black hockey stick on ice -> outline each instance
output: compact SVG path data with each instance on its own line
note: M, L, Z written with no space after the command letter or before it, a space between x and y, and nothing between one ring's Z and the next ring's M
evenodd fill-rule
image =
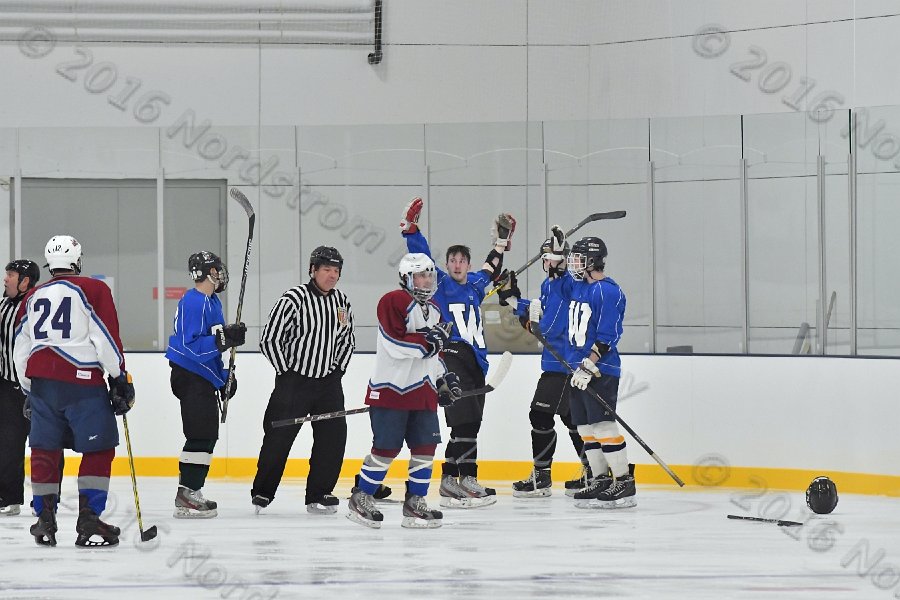
M230 191L231 197L239 203L248 215L249 229L246 247L244 263L235 322L240 323L243 302L249 268L255 221L255 213L247 197L238 189L234 187ZM226 382L225 391L220 401L221 413L221 424L226 422L229 399L234 383L234 372L236 352L236 347L231 347L228 371L228 378Z
M153 525L145 531L143 527L141 512L137 487L133 456L127 419L127 415L122 414L130 472L133 488L133 492L136 510L137 521L140 533L141 542L147 542L157 537L157 527Z
M493 371L489 376L485 386L469 390L464 390L460 398L482 395L494 391L502 382L511 366L512 356L510 352L504 352ZM369 406L314 415L298 418L273 421L271 424L273 428L289 426L305 423L343 417L355 414L365 413L371 410Z
M584 226L589 223L600 220L619 219L626 217L626 211L622 210L602 213L595 213L588 216L565 233L565 237L567 238ZM510 275L508 274L496 282L491 290L485 295L485 299L495 293L508 282ZM521 267L515 271L515 275L518 276L541 258L542 254L538 253Z
M596 391L589 387L585 390L598 401L614 418L670 476L682 488L685 484L671 469L637 434L607 403ZM533 321L531 323L531 332L558 361L567 368L571 375L575 370L546 339L541 332L539 324Z
M802 526L803 523L788 520L770 519L757 517L734 515L731 514L727 515L727 519L744 520L758 522L773 523L779 526Z

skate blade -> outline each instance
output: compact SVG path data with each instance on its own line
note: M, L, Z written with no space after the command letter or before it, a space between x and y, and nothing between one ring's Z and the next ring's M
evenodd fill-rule
M600 508L598 501L595 499L577 499L573 502L575 507L581 509L596 509Z
M598 508L603 509L613 509L630 508L636 506L636 501L634 497L628 497L612 501L599 502Z
M208 511L200 511L192 510L186 507L176 507L173 514L174 518L185 519L207 519L217 517L217 511L215 508Z
M548 497L552 495L552 490L548 488L531 491L521 491L513 490L512 496L518 498L537 498Z
M422 529L438 528L442 526L442 519L419 519L415 517L403 517L401 524L401 526L405 528Z
M58 544L55 536L39 535L34 535L35 543L40 546L49 547L54 547Z
M255 514L258 515L262 512L260 511L265 507L259 506L255 506Z
M19 505L9 505L0 509L0 516L16 516L21 513L21 509Z
M469 509L480 508L492 505L497 502L497 496L483 496L485 497L473 498L462 498L462 499L447 497L441 497L440 506L447 508Z
M75 542L75 545L80 548L106 548L118 546L119 542L118 538L109 538L111 539L104 538L101 540L94 540L90 537L86 537L79 535Z
M374 521L365 519L356 513L351 511L346 514L347 519L367 527L375 529L381 529L382 521Z
M337 514L337 506L326 506L316 503L306 504L307 512L311 514L324 515Z
M569 497L573 497L578 493L582 491L587 488L579 488L577 489L566 489L565 491L565 495Z

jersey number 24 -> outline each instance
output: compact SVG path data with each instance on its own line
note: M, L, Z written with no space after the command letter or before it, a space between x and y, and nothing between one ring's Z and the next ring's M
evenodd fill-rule
M50 316L50 329L62 331L61 339L68 339L72 328L71 321L71 297L63 297L58 308L54 311L50 300L46 298L41 298L35 301L33 305L33 310L40 313L35 322L33 330L33 336L35 340L47 339L49 335L45 328L46 321Z

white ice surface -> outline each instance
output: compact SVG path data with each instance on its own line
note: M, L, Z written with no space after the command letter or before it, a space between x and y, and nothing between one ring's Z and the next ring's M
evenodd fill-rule
M844 495L833 515L812 517L803 528L782 528L772 524L727 520L726 514L762 515L803 521L810 516L801 494L710 489L639 486L637 508L613 511L576 509L558 484L553 496L545 499L512 499L507 483L498 487L499 501L495 506L474 510L446 510L443 529L411 530L400 528L400 505L384 505L385 521L382 530L369 530L344 518L350 482L341 480L336 491L342 501L338 515L316 517L305 512L302 481L284 481L275 502L258 517L250 506L248 481L210 481L203 492L220 503L218 519L191 521L173 519L174 480L146 477L139 481L145 528L155 524L160 533L156 541L139 543L129 478L114 478L107 520L124 528L122 544L116 549L83 550L74 547L77 493L68 477L59 514L59 545L55 548L37 547L28 532L33 516L0 517L0 597L5 598L377 598L659 598L888 599L900 597L900 506L897 499ZM428 502L438 505L435 485ZM403 483L391 482L397 497Z

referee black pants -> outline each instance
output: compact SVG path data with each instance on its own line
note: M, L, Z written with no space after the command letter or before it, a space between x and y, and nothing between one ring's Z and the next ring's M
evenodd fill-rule
M274 421L344 410L344 397L341 382L342 373L338 368L322 378L313 378L290 372L276 376L275 387L270 397L263 422L264 438L258 460L257 470L250 496L259 495L273 500L282 477L290 451L302 425L274 428L270 425ZM321 495L332 493L339 478L344 455L347 433L346 419L342 417L312 422L313 444L309 461L310 465L306 489L306 504L317 500Z
M23 416L24 396L16 384L0 378L0 506L4 506L24 503L24 470L25 446L31 423Z

